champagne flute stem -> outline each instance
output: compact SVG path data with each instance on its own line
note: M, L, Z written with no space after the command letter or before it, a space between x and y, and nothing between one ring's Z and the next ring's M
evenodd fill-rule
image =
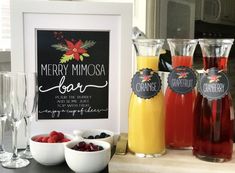
M0 141L0 153L4 151L3 146L3 141L5 126L6 118L0 118L1 128Z
M26 140L27 138L26 147L26 151L30 151L29 139L31 134L31 121L29 117L27 115L26 120Z
M17 132L18 134L17 124L13 122L12 126L13 124L12 139L13 139L12 144L12 148L13 154L12 159L16 159L18 157L17 144Z

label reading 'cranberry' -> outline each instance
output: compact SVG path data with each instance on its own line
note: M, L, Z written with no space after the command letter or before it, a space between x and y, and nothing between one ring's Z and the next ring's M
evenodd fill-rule
M175 68L170 72L168 79L168 86L175 92L181 94L185 94L192 91L196 85L197 78L194 72L191 68L183 66L179 66Z
M228 94L229 88L229 82L228 78L224 72L220 71L216 68L210 68L208 71L208 73L204 73L201 78L200 81L199 86L199 90L202 95L209 100L215 100L223 98L224 96Z
M139 70L141 71L136 72L132 79L132 81L131 86L133 91L137 96L142 98L147 99L151 98L157 95L161 88L161 80L158 74L151 69L146 68L144 69Z

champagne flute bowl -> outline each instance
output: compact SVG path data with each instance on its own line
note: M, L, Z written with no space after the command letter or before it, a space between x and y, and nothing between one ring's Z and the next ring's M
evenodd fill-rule
M20 73L12 72L4 75L5 85L6 90L5 92L6 96L8 96L5 103L6 108L7 118L11 124L12 130L12 149L13 154L10 160L8 161L2 162L2 166L6 168L20 168L25 167L30 163L27 159L23 159L19 158L18 154L17 145L17 136L18 128L22 120L23 120L24 108L26 93L26 80L25 73Z
M35 73L27 73L25 74L26 80L26 94L24 108L24 117L25 129L25 133L27 141L26 148L25 150L20 152L19 154L21 158L31 159L33 158L31 153L30 148L29 140L31 132L31 121L35 114L37 109L38 97L38 89L37 78L37 74Z
M5 125L7 117L6 112L6 108L5 103L8 96L6 94L5 89L6 91L5 84L4 75L9 72L0 72L0 162L2 162L10 159L12 155L12 154L7 152L4 150L3 141L4 133L5 129Z

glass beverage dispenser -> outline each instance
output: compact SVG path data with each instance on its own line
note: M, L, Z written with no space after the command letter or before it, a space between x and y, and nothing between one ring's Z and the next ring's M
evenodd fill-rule
M135 154L140 157L156 157L161 155L165 153L165 144L164 123L165 119L164 114L164 98L163 94L161 90L161 81L159 75L157 74L158 70L159 55L163 44L165 40L157 39L137 39L133 41L136 52L137 58L137 71L133 77L131 85L133 91L131 96L129 108L129 118L128 141L128 146L129 150Z
M226 75L227 67L228 57L231 47L233 43L233 39L200 39L199 42L202 50L203 58L204 72L200 78L199 83L199 92L196 99L194 113L195 118L194 123L195 123L194 130L193 154L197 157L203 160L211 161L216 162L222 162L231 159L233 150L233 122L234 116L231 97L229 93L229 81Z

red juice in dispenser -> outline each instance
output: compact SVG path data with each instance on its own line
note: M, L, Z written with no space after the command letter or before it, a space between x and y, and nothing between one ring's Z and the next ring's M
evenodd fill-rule
M194 129L194 133L193 154L197 157L203 160L217 162L221 162L226 161L231 159L233 150L233 121L234 117L233 112L232 101L231 97L229 93L229 82L226 74L227 68L228 55L230 50L233 43L233 39L200 39L199 43L201 47L203 55L203 60L204 72L201 77L199 81L199 91L196 99L194 113L194 122L195 124Z
M196 92L194 88L196 84L196 77L192 69L193 59L193 55L195 48L197 44L197 40L187 39L168 39L168 43L170 47L172 57L172 61L173 69L169 75L168 80L168 87L165 94L165 114L166 112L165 130L166 144L168 148L183 149L190 148L192 147L193 133L193 108L196 95Z

